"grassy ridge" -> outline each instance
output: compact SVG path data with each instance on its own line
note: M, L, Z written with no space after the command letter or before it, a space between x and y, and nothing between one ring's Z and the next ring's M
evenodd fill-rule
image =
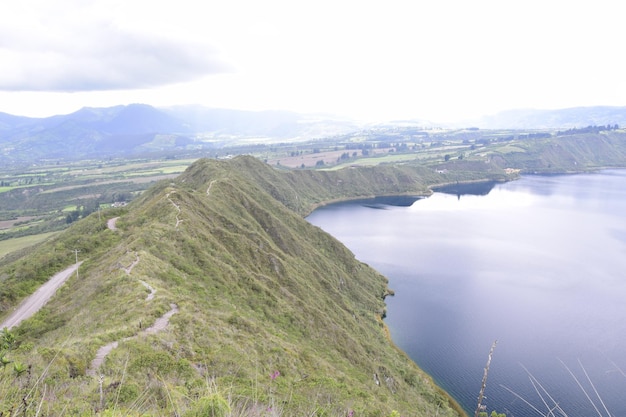
M234 415L263 415L271 412L281 415L362 415L383 416L397 410L403 415L456 415L447 397L406 356L391 345L380 318L384 313L384 297L388 292L386 279L359 261L337 241L301 218L318 205L335 200L381 195L429 193L429 186L466 181L510 179L518 169L530 172L556 172L625 165L624 133L614 132L594 136L528 140L477 148L462 159L456 158L425 167L415 162L396 166L356 167L335 171L278 171L251 157L238 157L229 161L199 160L177 178L157 183L126 209L108 211L106 218L120 215L117 231L107 230L105 220L93 214L37 248L1 260L0 313L6 317L8 310L58 270L74 262L74 248L85 262L79 279L73 276L46 308L14 331L21 343L10 357L32 364L32 375L44 375L29 399L31 405L46 397L50 415L87 413L103 409L125 413L180 414L191 412L213 395L226 400ZM19 376L17 385L7 381L7 373L0 375L0 412L18 408L25 388L32 388L35 377ZM103 385L85 374L99 347L117 340L120 345L108 355L103 367ZM138 336L141 330L169 310L173 302L181 308L164 332L151 336ZM157 290L155 299L148 302L142 280ZM129 275L122 269L139 260Z
M283 415L344 415L354 410L358 415L390 415L394 409L405 415L456 415L445 395L402 353L391 345L381 319L387 287L387 279L354 258L353 254L332 237L303 220L289 205L305 211L322 198L306 190L305 181L275 170L248 156L225 162L202 160L174 181L163 182L147 192L121 215L115 233L93 214L30 255L41 262L18 261L5 267L7 288L15 285L13 293L23 294L38 283L21 287L31 273L41 276L71 260L73 247L80 249L84 261L79 278L73 277L44 310L15 330L22 343L13 356L33 364L35 374L51 363L44 380L48 391L57 399L49 404L51 413L83 413L103 408L152 413L186 413L207 395L207 379L213 382L243 416L271 408ZM386 193L424 190L423 184L403 183L402 169L392 175L386 172L361 190L376 194L378 186ZM117 339L121 344L107 356L103 369L105 386L101 404L98 381L84 375L98 348ZM167 311L172 302L180 307L166 331L153 336L134 337L141 329ZM320 191L333 182L336 190L349 190L328 173L305 174L308 183L318 182ZM138 280L144 280L157 290L155 300L145 301L146 290ZM122 270L138 258L130 276ZM123 395L116 395L115 389L106 387L123 387ZM6 400L0 407L11 407Z

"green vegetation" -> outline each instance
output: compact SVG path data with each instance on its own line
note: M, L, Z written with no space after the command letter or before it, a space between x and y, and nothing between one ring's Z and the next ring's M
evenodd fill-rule
M4 285L0 291L0 305L5 313L53 273L74 262L74 248L85 261L78 277L72 277L45 308L14 330L20 343L14 357L32 367L33 380L42 377L32 401L33 407L44 399L44 390L57 400L46 403L52 415L64 411L70 414L116 409L123 413L196 413L208 406L225 413L229 408L247 416L270 408L284 415L344 415L353 410L358 415L387 416L394 410L411 415L457 415L448 397L401 352L392 345L381 319L385 311L384 298L389 292L386 279L359 261L340 243L302 218L313 206L331 198L346 198L372 194L427 191L425 180L416 181L422 171L419 167L344 170L337 173L305 171L280 172L248 156L225 161L200 160L178 178L152 187L127 208L107 211L107 217L120 216L117 232L107 229L105 219L93 213L24 257L6 264L1 270ZM114 340L120 343L105 359L101 400L99 379L85 376L98 348ZM180 308L165 332L126 339L139 333L142 323L151 323L168 311L172 302ZM210 380L229 401L227 409L219 398L206 395L206 380ZM139 279L158 289L154 301L145 301L146 290ZM21 393L16 393L0 404L0 410L9 410ZM136 259L140 259L128 275L122 270Z
M48 415L84 415L96 412L106 415L174 414L179 415L324 415L332 416L459 415L464 414L407 356L392 345L382 319L385 313L384 297L390 293L385 278L355 258L343 245L302 218L316 207L333 201L387 195L425 195L434 186L474 181L507 181L524 172L567 172L626 164L626 133L614 130L554 137L507 132L456 131L420 133L401 130L315 142L315 148L291 144L253 147L257 157L241 156L226 160L199 159L180 175L164 178L149 187L150 182L164 173L153 164L145 162L146 183L128 182L123 163L106 168L108 174L125 178L99 177L105 166L50 169L57 189L29 188L3 193L1 217L12 223L2 234L10 237L47 230L51 227L66 228L43 243L17 250L0 259L0 318L6 318L10 310L58 271L74 263L77 249L82 266L41 311L11 331L16 340L7 358L20 366L0 373L0 413L35 415L42 406ZM87 374L98 350L111 342L118 342L94 377ZM170 310L174 303L178 308L166 329L157 334L143 331ZM134 202L125 207L103 209L121 195ZM117 230L107 229L107 219L118 217ZM185 165L181 162L166 161L165 171ZM149 300L146 284L157 290L155 298ZM280 169L273 169L270 156L281 160ZM296 169L283 169L291 157ZM309 155L304 170L298 158ZM13 178L28 178L27 172L15 173ZM321 160L325 169L309 169ZM29 214L28 220L7 220Z
M33 235L17 238L0 241L0 258L12 252L17 251L21 249L29 247L33 245L44 241L55 234L55 232L50 232L37 235Z

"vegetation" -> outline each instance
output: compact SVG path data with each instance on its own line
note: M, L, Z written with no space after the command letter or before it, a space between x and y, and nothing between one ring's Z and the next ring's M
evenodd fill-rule
M484 132L477 130L438 132L397 131L316 142L314 152L307 153L293 144L273 145L272 156L280 159L280 169L275 169L265 147L255 148L258 157L242 156L225 160L199 159L177 177L167 177L152 185L121 182L134 201L126 207L106 208L101 199L109 189L102 176L98 185L77 175L71 181L55 181L57 192L41 186L36 192L6 191L4 219L30 214L36 218L13 223L7 234L35 227L43 212L66 229L41 244L17 250L0 259L0 317L5 318L10 310L57 271L74 263L77 255L84 261L79 270L35 316L10 331L16 342L2 356L20 366L0 373L0 414L82 415L96 412L106 415L174 414L179 415L268 415L390 416L460 415L464 412L392 343L381 319L385 313L384 299L390 292L385 278L355 258L343 245L302 218L316 207L333 201L387 195L424 195L434 187L468 182L503 181L515 178L521 172L567 172L609 166L623 166L626 161L626 133L613 129L600 132L547 137L530 132ZM178 306L164 331L149 333L144 329L172 310L172 304ZM98 369L92 369L92 361L101 347L117 342ZM107 227L107 220L119 216L116 231ZM92 211L85 195L97 195ZM312 155L303 169L299 157ZM297 164L296 169L284 170L287 162ZM309 169L323 160L323 169Z
M94 213L22 258L3 267L2 310L7 311L54 272L73 262L75 248L84 261L79 277L72 277L45 308L14 330L20 343L14 354L30 366L35 379L42 378L32 404L44 403L50 414L108 411L193 414L206 407L252 415L268 408L285 415L388 415L396 409L404 415L457 415L449 398L401 352L393 347L381 319L385 312L386 279L359 261L335 239L305 221L301 214L328 198L343 198L369 194L424 191L426 185L409 180L417 178L420 169L362 168L333 174L325 172L279 172L249 156L226 161L200 160L174 181L164 181L147 191L128 208L112 210L104 217L120 216L116 232L106 228L106 219ZM136 337L143 323L151 323L166 312L173 302L180 308L166 331L153 336ZM85 375L98 348L114 340L120 343L107 357L102 368L103 382ZM218 397L206 396L206 380L219 387L221 398L228 399L228 409ZM140 279L158 290L155 299L148 302ZM9 410L23 391L7 397L0 410ZM128 275L122 269L135 259L140 259Z

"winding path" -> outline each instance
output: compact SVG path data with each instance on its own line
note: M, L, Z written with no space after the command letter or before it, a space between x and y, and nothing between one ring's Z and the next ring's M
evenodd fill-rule
M0 324L0 329L5 328L10 329L18 325L24 320L28 319L33 315L47 303L57 290L78 268L82 263L82 261L56 274L45 283L30 296L24 300L6 320Z
M79 268L83 261L81 261L57 273L31 295L22 302L9 317L0 324L0 329L6 328L10 329L16 326L33 315L47 303L61 285ZM122 339L123 342L143 335L155 334L163 330L168 326L170 318L175 314L179 312L178 306L173 303L170 306L170 310L156 320L153 325L138 333L137 335ZM88 376L94 376L108 354L119 345L119 341L114 341L100 348L97 352L95 358L92 360L90 368L85 372ZM153 300L156 290L147 283L141 280L138 280L151 291L146 300ZM107 220L107 227L111 230L116 230L117 217ZM139 257L136 253L136 258L128 268L122 268L129 276L133 268L139 261ZM180 208L176 204L172 202L176 207L180 212Z
M121 339L121 341L127 341L143 335L154 334L164 330L168 326L170 318L175 314L179 312L178 306L172 303L170 306L170 310L162 316L157 319L152 326L140 332L137 335ZM101 347L97 352L95 358L92 360L90 368L85 372L89 376L97 376L97 371L103 363L107 355L114 349L118 347L120 341L115 341Z
M209 185L206 192L207 196L210 196L210 191L213 185L217 180L212 180L209 184Z
M119 218L120 217L116 217L109 219L107 222L107 226L109 229L114 231L117 230L116 223Z
M171 191L167 193L166 197L174 206L177 210L175 227L177 230L179 225L183 220L179 218L180 212L181 214L181 209L179 205L174 202L169 196L173 193L177 192L175 191Z
M153 325L141 331L136 335L124 338L120 340L111 342L99 348L89 368L85 373L89 376L97 377L97 372L104 362L107 355L114 349L118 347L120 342L127 341L144 335L155 334L166 329L169 323L170 318L175 314L179 312L178 306L173 303L170 306L170 310L156 320ZM150 292L146 298L146 302L154 299L156 291L152 286L143 280L138 281L147 288ZM121 267L127 275L130 275L132 270L139 262L139 255L135 252L135 259L129 267ZM107 225L109 229L116 231L115 222L118 218L108 219ZM170 193L169 192L166 197L176 208L180 214L180 207L169 198ZM179 220L177 213L177 221L176 228L182 220Z
M139 257L137 253L135 253L136 257L136 258L131 264L129 267L124 267L122 268L128 276L131 272L133 268L137 265L139 261Z
M150 292L146 298L146 301L150 301L150 300L154 299L155 293L156 293L156 289L151 286L151 285L144 281L139 279L138 281L145 287L150 291ZM134 267L138 264L140 259L137 253L135 253L136 258L131 264L129 267L122 267L122 268L128 276L129 275Z

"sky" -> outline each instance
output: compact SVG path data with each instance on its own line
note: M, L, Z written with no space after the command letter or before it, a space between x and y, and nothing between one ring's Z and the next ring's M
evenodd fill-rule
M248 110L290 110L299 112L333 114L367 121L414 119L437 121L460 121L505 110L525 108L550 109L600 105L626 106L626 56L622 45L626 32L619 0L518 0L320 0L310 1L288 0L17 0L3 2L0 18L0 112L35 117L70 113L84 107L105 107L121 104L144 103L159 107L188 104Z

